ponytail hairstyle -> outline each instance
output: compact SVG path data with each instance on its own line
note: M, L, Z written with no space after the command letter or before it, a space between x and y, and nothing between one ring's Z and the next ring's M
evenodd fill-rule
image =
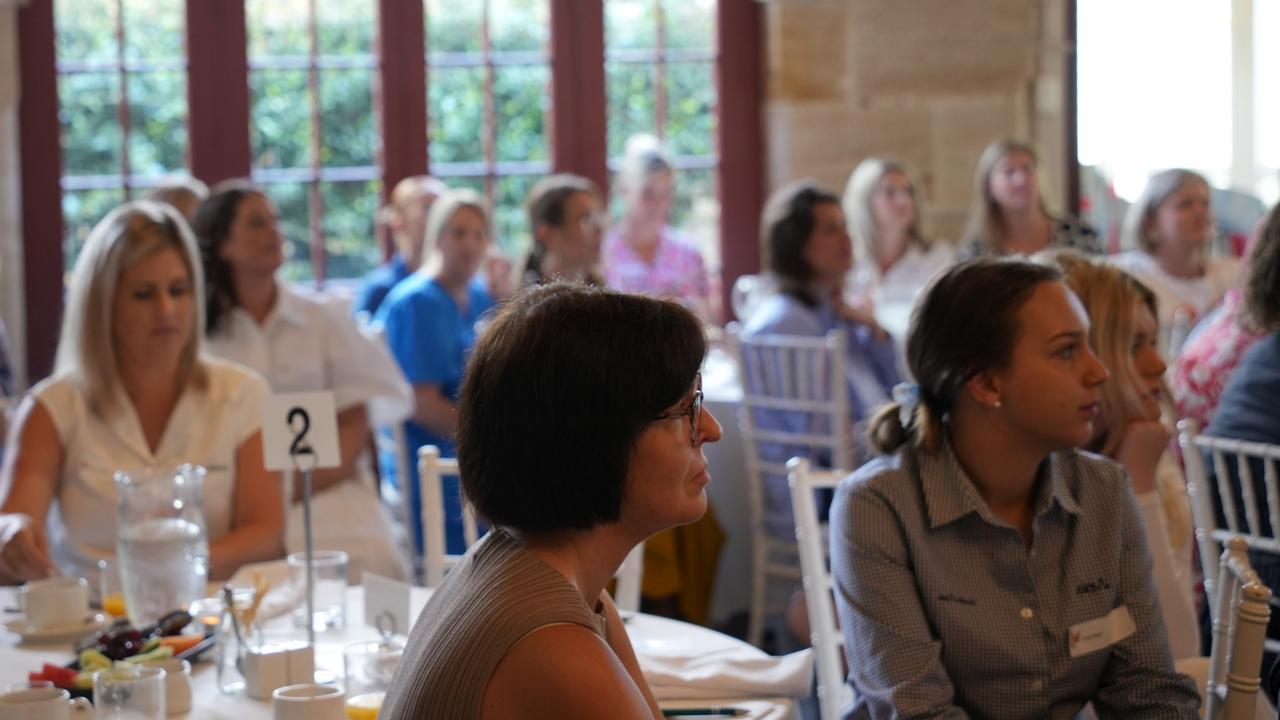
M882 454L893 453L909 441L928 452L934 452L941 446L945 431L944 425L967 381L982 371L1008 366L1020 331L1018 312L1040 284L1062 280L1058 269L1017 259L982 257L952 266L932 280L913 309L906 347L908 369L918 384L918 402L905 408L900 399L880 408L870 421L868 433L873 449Z

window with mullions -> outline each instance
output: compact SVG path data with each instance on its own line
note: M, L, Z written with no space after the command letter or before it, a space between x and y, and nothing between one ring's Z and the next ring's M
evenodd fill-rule
M607 138L611 169L616 171L628 138L637 133L649 133L660 137L676 168L676 194L669 223L693 235L709 266L718 268L717 220L719 211L716 186L719 163L715 138L717 105L715 84L716 40L716 0L605 0L607 111ZM612 205L615 217L621 213L616 191Z
M374 100L376 0L353 0L337 3L314 0L246 0L249 66L252 176L276 203L290 251L283 275L293 280L358 277L382 261L373 226L381 185L377 159L377 131Z
M59 0L54 3L61 142L64 164L61 177L65 267L70 270L90 230L111 209L173 173L182 171L186 163L186 64L183 51L184 3L178 0Z
M547 125L549 102L550 69L547 51L549 16L548 0L426 0L424 7L427 44L429 171L452 187L472 187L487 198L494 214L494 241L513 258L525 252L531 243L523 208L525 196L536 181L550 171Z

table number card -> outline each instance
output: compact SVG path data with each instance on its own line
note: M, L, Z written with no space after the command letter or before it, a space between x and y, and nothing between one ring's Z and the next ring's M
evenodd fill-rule
M411 586L373 573L365 572L362 576L362 583L364 587L364 608L365 622L368 626L376 628L381 632L394 635L408 635L411 629L410 603Z
M269 470L283 471L297 468L310 469L336 467L341 464L334 398L331 392L270 394L262 404L262 422L265 466Z

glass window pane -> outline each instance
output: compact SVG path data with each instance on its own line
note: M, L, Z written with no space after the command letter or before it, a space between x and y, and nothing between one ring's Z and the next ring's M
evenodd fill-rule
M524 208L525 200L533 186L541 176L506 176L498 179L495 189L494 222L494 239L498 247L510 258L514 261L526 254L531 246L531 235Z
M698 49L713 49L715 45L715 0L662 0L665 31L665 43L667 48Z
M381 254L374 231L374 221L378 206L378 181L321 183L320 187L324 206L323 234L327 253L326 278L359 278L381 262Z
M310 201L308 184L299 182L276 182L263 185L267 194L276 205L279 216L280 228L285 237L285 251L286 261L281 271L284 278L293 281L313 279L314 275L310 260L309 241L309 217Z
M59 117L62 126L64 159L64 174L71 175L113 174L121 172L121 129L118 123L117 111L120 97L118 76L113 73L84 73L59 76L58 88L60 101Z
M56 29L55 38L57 59L61 61L80 61L89 60L113 62L117 59L118 47L116 32L117 17L115 0L78 0L74 2L61 0L53 3Z
M250 73L251 113L251 144L254 158L252 166L274 168L309 167L311 135L309 94L306 71L284 70L263 70Z
M714 236L718 221L718 212L719 206L716 185L716 171L711 169L692 169L676 171L676 195L671 208L670 224L681 229L694 236Z
M546 47L550 24L549 17L548 0L491 0L489 9L491 46L496 51L543 52Z
M374 120L372 92L372 72L364 69L349 70L325 70L320 75L319 93L321 101L323 146L321 164L325 166L361 166L375 164L375 144L377 136Z
M626 139L637 132L655 132L654 123L655 118L654 101L653 66L645 63L628 63L608 62L606 68L608 113L607 137L609 157L620 157L624 152Z
M433 56L438 53L481 52L482 44L483 0L426 0L424 12L426 27L427 46Z
M174 172L184 167L187 141L186 112L186 83L185 72L149 72L128 75L130 118L129 149L131 172L140 175L159 175Z
M245 0L246 23L248 30L248 53L251 58L279 55L307 55L310 51L310 40L307 26L309 17L308 0Z
M480 161L484 158L482 140L484 124L484 68L432 68L428 74L428 109L427 116L429 127L430 158L433 162Z
M547 89L550 83L549 67L545 66L509 66L495 69L494 100L496 110L497 156L500 160L528 161L533 160L546 160L548 156L545 120L549 97Z
M713 67L710 63L674 63L666 66L667 97L667 125L664 137L668 150L675 155L712 155L715 151L714 127L716 104Z
M111 210L124 201L123 191L117 188L80 191L64 191L62 195L62 204L64 219L64 259L65 269L69 272L73 267L79 252L93 227Z
M374 35L377 23L375 8L376 3L372 0L346 0L342 2L321 2L316 4L317 18L318 52L327 55L349 55L370 54L374 53Z
M124 4L125 54L128 59L167 60L181 59L184 55L184 16L186 3L181 0L126 0ZM79 3L66 3L74 5Z
M656 38L657 20L654 0L605 0L606 48L610 50L633 49L650 49L656 47Z

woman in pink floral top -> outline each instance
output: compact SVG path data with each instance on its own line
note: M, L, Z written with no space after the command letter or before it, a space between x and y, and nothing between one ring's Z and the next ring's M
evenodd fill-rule
M1220 307L1205 319L1205 328L1196 333L1184 347L1175 364L1171 386L1180 417L1194 419L1202 429L1208 426L1233 371L1247 350L1267 333L1253 330L1244 313L1242 291L1237 288L1227 291ZM1256 225L1245 251L1245 258L1250 258L1252 245L1280 225L1280 206L1276 206ZM1247 268L1241 268L1241 277L1247 275Z
M666 224L674 194L674 176L671 164L654 138L642 135L632 137L628 142L619 181L625 204L624 216L606 239L604 255L607 284L614 289L676 299L705 320L712 320L710 285L702 258L690 239Z

